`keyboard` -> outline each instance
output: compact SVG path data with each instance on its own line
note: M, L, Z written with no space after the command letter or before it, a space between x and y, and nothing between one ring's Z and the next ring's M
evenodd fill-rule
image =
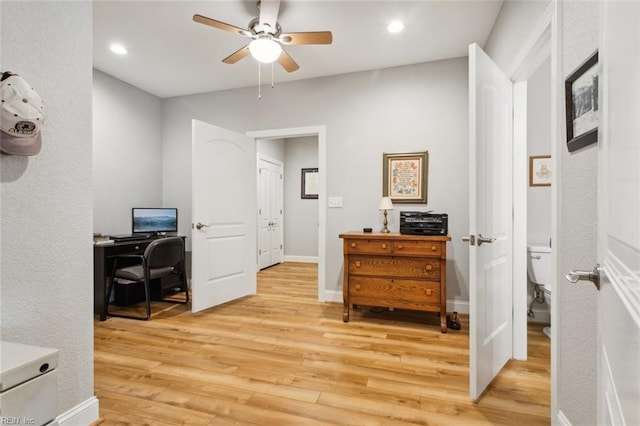
M152 236L149 234L126 234L122 235L111 235L110 238L116 242L132 241L149 239Z

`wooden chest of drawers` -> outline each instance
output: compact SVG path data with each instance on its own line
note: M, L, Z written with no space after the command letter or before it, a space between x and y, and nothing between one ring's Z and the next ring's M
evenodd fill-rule
M343 291L343 321L348 322L350 305L364 305L408 309L440 313L441 332L447 332L446 318L446 242L451 240L449 236L418 236L395 233L372 233L350 232L339 235L343 240L344 268Z

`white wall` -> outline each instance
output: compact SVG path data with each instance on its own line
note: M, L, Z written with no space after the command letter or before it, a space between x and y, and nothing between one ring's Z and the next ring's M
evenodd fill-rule
M558 222L559 242L553 246L559 251L557 278L559 313L557 321L558 337L558 408L573 425L596 424L597 379L597 291L591 283L570 284L563 277L571 269L592 269L597 262L597 146L593 145L569 154L563 139L557 147L558 152L560 185L558 196L559 217ZM567 76L598 48L599 8L598 0L597 1L561 2L563 35L561 43L563 77ZM559 111L558 119L564 130L564 111Z
M131 207L163 207L163 160L161 125L162 113L161 99L102 72L94 69L93 74L93 146L94 232L105 234L131 234ZM183 234L186 225L184 216L179 212L179 231ZM175 207L169 203L164 206ZM187 224L190 228L190 217Z
M59 349L58 386L58 409L60 414L93 398L93 259L91 239L93 211L92 200L92 119L91 115L92 3L87 1L25 2L3 1L0 20L2 70L11 70L21 75L34 86L45 102L47 117L43 133L43 148L39 155L30 157L1 155L0 159L1 181L1 339Z
M310 137L290 138L286 139L286 153L284 169L284 250L285 259L292 256L318 258L318 226L319 220L317 199L301 199L301 168L318 168L318 139L315 135Z
M529 156L551 155L551 71L549 58L543 63L527 81L527 151ZM527 218L528 224L527 231L528 243L549 245L551 234L551 187L547 186L530 187L527 192Z
M503 4L495 24L485 44L484 50L503 71L507 72L515 60L519 50L523 47L523 43L535 27L538 21L547 7L549 6L550 0L506 0Z
M285 139L263 139L256 141L256 150L257 154L261 154L269 157L276 160L283 162L285 161L285 155L286 146Z
M326 273L328 290L338 292L342 290L342 242L337 236L342 232L361 229L365 226L378 227L382 220L377 207L382 193L382 153L430 150L428 206L408 207L404 210L429 209L449 213L451 242L448 249L448 299L468 301L468 249L459 239L468 232L468 64L466 57L458 59L278 84L258 101L256 87L172 98L164 100L163 127L164 153L171 152L173 162L180 165L164 172L165 179L173 178L176 190L169 190L165 183L165 195L185 213L191 209L191 122L194 118L240 132L321 125L327 127L327 197L343 196L343 209L327 209L327 260ZM390 229L398 231L398 208L390 214Z

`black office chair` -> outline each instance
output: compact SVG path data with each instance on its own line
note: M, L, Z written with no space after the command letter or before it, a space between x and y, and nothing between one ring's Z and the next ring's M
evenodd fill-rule
M115 256L112 272L106 295L104 312L109 316L143 320L148 320L151 315L151 305L150 282L154 279L170 276L178 277L179 284L171 287L185 293L184 299L169 299L163 298L162 283L160 287L160 298L155 300L165 302L185 304L189 302L189 294L184 263L184 240L180 237L166 237L153 240L146 248L143 255L123 255ZM146 316L142 317L117 313L110 313L108 309L111 296L117 279L121 279L143 283L146 303ZM132 266L118 267L119 262L121 266L124 260L130 264L133 259L137 259L141 262Z

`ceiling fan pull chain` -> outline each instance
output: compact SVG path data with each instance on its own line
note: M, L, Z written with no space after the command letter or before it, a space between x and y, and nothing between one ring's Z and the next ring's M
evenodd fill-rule
M258 64L258 99L261 100L261 65L259 61Z
M271 65L271 87L274 88L274 62L272 62Z

